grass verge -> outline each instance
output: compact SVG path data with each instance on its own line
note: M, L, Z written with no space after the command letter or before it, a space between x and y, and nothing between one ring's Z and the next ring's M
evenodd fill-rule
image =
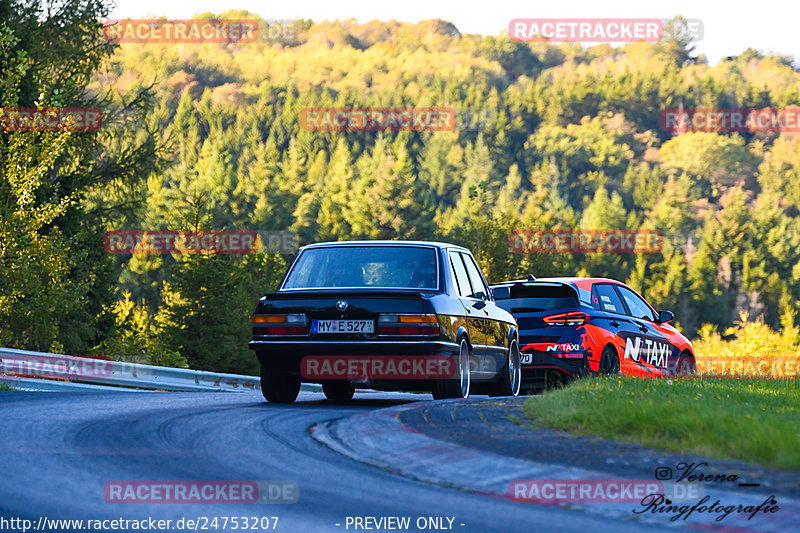
M2 383L0 383L0 391L16 391L18 390L14 388Z
M577 380L568 386L528 400L524 405L524 412L539 425L576 433L632 442L674 452L694 453L714 457L736 459L780 469L800 470L800 380L679 380L596 377Z

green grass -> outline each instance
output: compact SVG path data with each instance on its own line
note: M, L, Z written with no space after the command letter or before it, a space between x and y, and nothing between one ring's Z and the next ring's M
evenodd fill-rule
M598 377L578 380L566 387L531 398L524 405L524 412L539 425L581 434L633 442L674 452L694 453L715 457L736 459L781 469L800 470L800 380L677 380Z
M14 388L9 386L2 383L0 383L0 391L15 391L18 390Z

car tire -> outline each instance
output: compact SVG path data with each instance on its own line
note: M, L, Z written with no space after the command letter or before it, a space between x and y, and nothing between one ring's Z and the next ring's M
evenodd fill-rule
M349 401L354 397L355 388L349 380L334 380L332 381L327 381L323 382L322 387L324 393L327 399L333 401Z
M263 396L269 403L290 404L295 401L299 393L301 384L300 377L286 372L275 371L268 368L264 365L261 365L261 391Z
M620 373L620 367L619 358L617 352L611 345L607 345L603 350L598 369L600 375L616 375Z
M466 339L462 337L459 344L459 350L456 362L458 374L455 378L435 380L432 392L434 399L465 398L469 397L471 379L470 376L470 349L469 344Z
M497 381L492 384L489 395L492 396L518 396L520 391L521 381L521 359L518 345L516 340L512 340L509 346L508 354L504 365L501 371Z
M694 358L689 351L684 351L681 355L678 361L676 374L679 376L683 376L690 375L696 373L696 363Z

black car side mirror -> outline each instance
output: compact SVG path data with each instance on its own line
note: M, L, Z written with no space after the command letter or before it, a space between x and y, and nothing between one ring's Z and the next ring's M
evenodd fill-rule
M659 312L658 323L667 323L671 322L674 318L674 314L670 311L667 310L663 310Z

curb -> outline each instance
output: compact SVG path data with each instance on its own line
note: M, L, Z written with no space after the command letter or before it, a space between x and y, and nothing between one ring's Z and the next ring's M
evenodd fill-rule
M449 400L437 402L422 402L382 409L318 424L311 428L311 437L335 451L352 459L414 480L507 500L514 502L509 493L513 480L612 480L608 475L581 468L535 462L475 449L429 437L402 423L399 419L401 412L413 409L481 400ZM555 503L539 504L602 515L607 518L631 520L660 525L710 530L776 532L800 530L800 502L778 496L780 510L773 514L760 513L751 520L747 520L748 513L732 513L721 521L717 521L718 514L695 513L685 519L669 520L675 513L633 513L634 508L641 511L647 507L637 503ZM771 495L733 492L701 485L701 496L709 496L707 506L718 500L725 506L758 506ZM672 505L691 506L698 502L696 497L693 501L676 501ZM532 503L518 502L524 506Z

